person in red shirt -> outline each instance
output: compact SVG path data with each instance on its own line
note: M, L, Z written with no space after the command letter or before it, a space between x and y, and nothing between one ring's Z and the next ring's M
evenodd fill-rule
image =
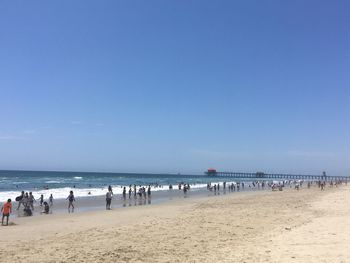
M11 199L8 199L7 203L4 204L1 210L2 214L2 225L4 225L4 218L7 217L7 220L6 225L8 225L9 217L10 213L12 212L12 208Z

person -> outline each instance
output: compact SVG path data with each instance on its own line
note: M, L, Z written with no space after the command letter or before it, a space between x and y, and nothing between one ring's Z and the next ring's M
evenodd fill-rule
M4 204L1 210L2 214L2 225L4 225L4 220L5 216L7 218L6 221L6 226L8 226L9 216L12 211L12 206L11 199L9 199L8 198L7 203Z
M139 197L141 198L142 196L142 189L143 191L142 187L139 187L138 192Z
M53 195L51 194L49 198L49 203L51 207L53 204Z
M31 191L29 194L29 205L32 210L34 210L34 201L36 201Z
M149 184L147 191L147 194L149 198L151 195L151 187Z
M24 216L32 216L33 214L33 213L29 206L26 206L23 211L24 212Z
M124 185L122 194L123 196L124 201L126 198L126 188Z
M43 203L44 207L43 212L42 210L41 214L49 214L49 205L46 201Z
M28 193L27 191L21 200L22 203L24 207L23 212L24 210L24 215L27 216L32 216L32 212L31 208L30 199Z
M110 184L108 187L108 191L111 192L112 196L113 194L112 186Z
M20 206L23 205L24 207L23 203L23 199L25 195L24 191L22 191L20 196L16 197L16 201L20 202L18 204L17 210L19 210Z
M40 206L42 206L44 201L44 197L42 193L39 200L40 200Z
M129 199L131 199L132 189L130 184L129 189Z
M142 187L142 193L144 197L145 199L146 197L146 188L144 187Z
M107 191L106 196L106 210L110 210L111 208L112 192L113 191Z
M74 210L74 205L73 203L75 200L74 196L73 191L70 191L70 193L68 197L65 199L69 201L68 210L69 213L72 211L73 214ZM72 207L72 210L71 209Z
M24 209L26 209L30 208L30 202L28 192L26 192L24 196L21 201L22 201L22 203L24 207Z

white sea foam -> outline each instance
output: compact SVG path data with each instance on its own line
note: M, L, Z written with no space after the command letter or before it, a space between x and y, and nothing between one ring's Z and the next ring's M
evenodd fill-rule
M108 186L97 188L72 188L68 187L37 190L33 190L32 193L37 200L43 193L44 199L48 199L51 193L55 199L64 199L68 196L70 191L72 190L76 198L82 197L97 196L104 196L108 190ZM5 191L0 193L0 202L3 202L9 198L13 200L20 195L20 191ZM123 190L123 186L117 185L112 185L113 193L118 195L122 194ZM169 185L164 185L163 187L159 187L151 186L151 191L162 191L169 190ZM205 188L207 184L193 184L190 189L196 189ZM177 189L177 185L173 185L173 189ZM127 192L129 191L129 187L126 187ZM24 190L25 192L29 192L29 190ZM140 187L137 185L137 189ZM147 186L143 186L146 188L147 190Z
M104 196L108 190L108 185L102 187L86 188L74 188L68 187L37 190L33 190L32 192L35 198L39 198L42 193L44 195L44 199L48 199L51 193L55 199L64 199L68 196L70 191L72 190L77 198L81 197L98 196ZM0 193L0 202L3 202L9 198L13 200L20 195L20 191L5 191ZM202 189L206 188L207 184L201 183L195 184L190 184L191 189L195 190ZM114 194L120 195L123 191L123 186L117 185L112 185L113 190ZM161 187L151 186L151 191L164 191L169 190L169 185L164 185ZM211 182L211 186L219 184L223 186L223 181L217 181L215 182ZM226 181L227 186L233 183L234 185L238 184L234 181ZM178 185L173 183L173 189L177 190ZM48 181L45 183L53 183L57 181ZM129 191L129 187L127 185L126 189L127 193ZM251 182L243 182L248 185ZM25 192L29 192L31 190L24 190ZM147 185L143 186L147 189ZM81 176L76 178L82 178ZM140 187L137 185L137 189ZM59 183L59 181L56 182Z
M84 178L82 177L76 176L76 177L73 178L79 180L82 179Z
M107 190L107 188L95 188L81 189L65 187L66 188L57 188L41 190L36 190L32 191L33 195L37 200L42 194L44 195L44 199L48 199L51 193L53 195L54 199L63 199L67 198L71 189L74 193L75 197L97 196L100 196L105 194ZM0 192L0 202L2 202L10 198L14 201L16 197L20 195L20 191L15 192L13 191L8 191L4 192ZM26 192L30 192L28 191L24 190ZM88 193L90 192L91 194Z

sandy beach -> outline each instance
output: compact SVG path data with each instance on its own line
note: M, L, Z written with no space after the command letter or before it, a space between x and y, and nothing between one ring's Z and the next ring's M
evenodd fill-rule
M246 192L210 197L179 199L149 206L130 207L108 211L92 211L74 214L62 214L39 216L32 218L12 218L13 225L0 228L0 262L7 262L350 262L350 190L349 185L336 188L327 187L326 191L321 191L316 187L310 189L277 191Z
M350 1L124 1L120 0L6 1L0 1L0 218L0 263L299 263L350 263L350 73Z

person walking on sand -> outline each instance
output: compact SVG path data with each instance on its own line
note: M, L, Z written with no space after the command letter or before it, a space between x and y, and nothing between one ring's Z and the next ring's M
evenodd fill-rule
M106 210L111 210L111 205L112 195L112 191L108 191L106 194Z
M6 226L8 226L9 216L12 211L12 208L11 199L9 199L8 198L7 203L4 204L1 210L2 214L2 224L4 227L4 220L5 216L7 218L6 221Z
M73 191L70 191L70 193L68 197L65 199L69 201L68 210L69 214L71 211L73 214L74 210L74 206L73 202L75 202L75 200L74 196ZM72 207L72 211L71 209Z

